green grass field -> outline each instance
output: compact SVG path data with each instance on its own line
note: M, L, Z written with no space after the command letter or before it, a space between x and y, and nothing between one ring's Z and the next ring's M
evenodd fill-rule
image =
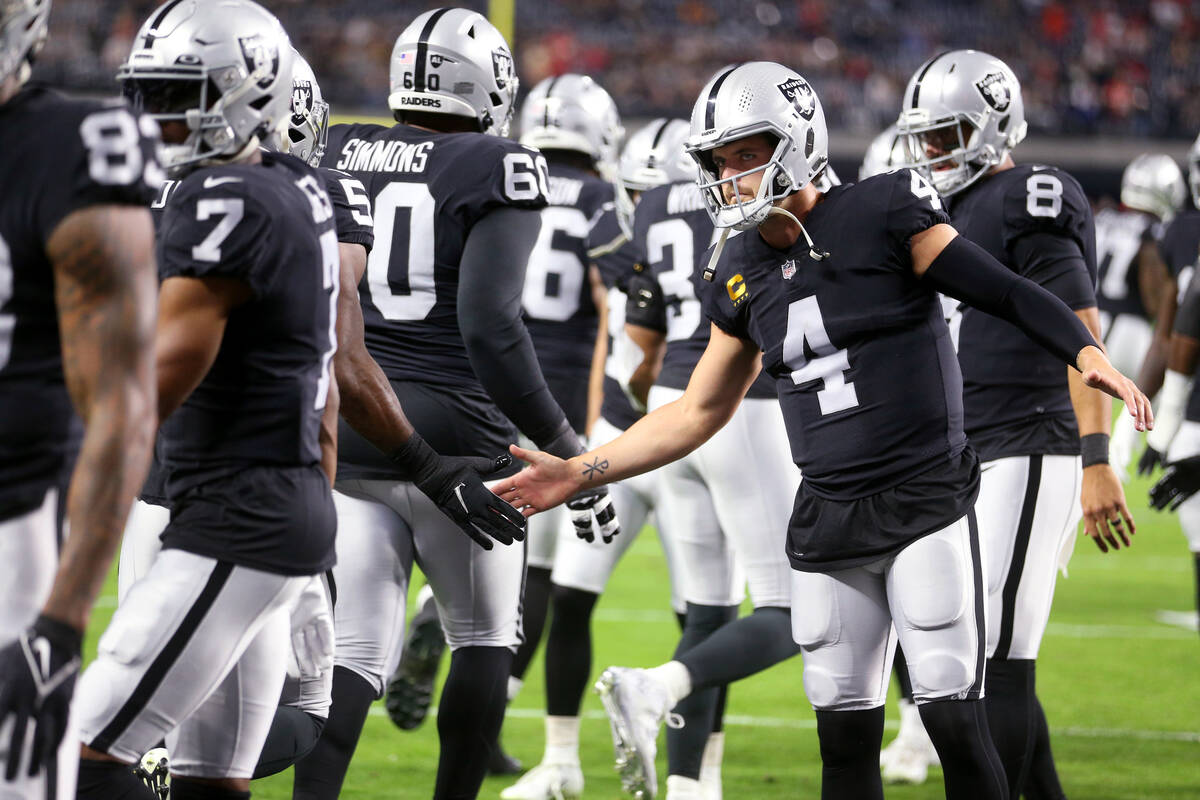
M1060 580L1050 626L1039 657L1039 693L1051 725L1056 757L1067 794L1077 800L1200 799L1200 649L1197 634L1156 621L1158 610L1191 610L1194 595L1191 559L1174 517L1146 510L1144 481L1128 487L1140 528L1133 549L1104 556L1085 538L1078 541L1068 580ZM729 799L818 797L820 767L814 717L802 691L799 657L734 686L729 698L723 792ZM669 609L664 563L654 534L646 529L621 563L594 619L596 669L611 664L651 666L669 658L677 639L677 628ZM402 732L389 724L380 702L372 710L342 795L349 800L424 798L431 796L437 757L436 729L432 719L414 733ZM504 745L528 766L538 763L542 750L542 661L538 656L523 691L511 707L504 728ZM584 703L582 757L589 799L623 797L612 765L609 732L597 698L589 694ZM888 798L942 798L941 771L934 769L926 786L887 788ZM291 772L253 784L254 797L274 800L290 798ZM87 637L90 652L115 603L115 578ZM495 798L510 780L488 778L479 797ZM885 743L893 736L895 714L890 712ZM665 757L659 755L660 776L665 773Z

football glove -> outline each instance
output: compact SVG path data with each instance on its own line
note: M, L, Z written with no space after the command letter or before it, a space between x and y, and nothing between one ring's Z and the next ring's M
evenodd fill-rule
M1167 508L1173 512L1200 489L1200 456L1192 456L1167 465L1165 473L1150 490L1149 497L1152 507L1159 510Z
M1148 443L1138 462L1137 469L1138 476L1150 476L1158 467L1166 465L1166 460L1164 454L1157 450Z
M595 540L595 531L598 530L605 544L610 543L614 537L620 533L620 526L607 488L602 486L580 492L564 503L570 512L571 519L578 537L590 543Z
M312 576L295 602L290 614L292 651L295 667L295 677L302 679L317 679L333 667L334 653L334 635L330 603L320 576Z
M408 441L389 457L401 467L404 474L470 537L486 550L491 550L494 540L507 545L524 539L526 522L523 515L484 486L482 479L506 468L512 463L511 455L504 454L495 458L444 456L437 454L415 431Z
M21 632L15 641L0 649L0 730L13 717L11 738L7 745L6 780L11 781L17 777L28 729L32 722L32 750L28 773L32 777L46 764L53 762L67 726L69 708L81 662L81 633L65 623L40 615L32 626Z
M665 334L667 330L667 304L659 281L638 264L635 272L628 277L625 288L627 295L625 318L626 323L648 328Z

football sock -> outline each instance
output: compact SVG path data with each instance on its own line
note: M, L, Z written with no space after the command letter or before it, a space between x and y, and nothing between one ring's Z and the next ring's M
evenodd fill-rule
M522 605L522 622L524 638L513 658L511 672L513 676L523 679L539 645L549 609L551 582L551 569L529 566L527 570Z
M791 637L790 609L778 607L759 607L751 614L732 621L724 625L679 658L690 674L694 690L727 684L757 673L801 652Z
M591 616L599 595L590 592L554 585L552 589L554 609L545 651L545 680L548 716L577 717L589 679L592 666L592 644L590 626Z
M307 755L315 746L325 725L326 719L290 706L279 706L276 710L273 720L253 774L253 779L263 778L282 771Z
M370 707L377 695L375 687L357 673L340 666L335 666L333 675L330 714L319 739L308 755L298 761L295 765L293 800L335 800L338 796Z
M579 764L579 744L580 716L556 716L548 715L545 719L545 747L542 763L553 764Z
M448 673L438 707L438 729L440 749L434 800L455 800L476 798L486 773L491 750L499 734L506 704L506 684L512 665L512 653L508 648L471 646L453 651Z
M1023 796L1028 800L1066 800L1066 796L1059 780L1051 749L1048 725L1040 702L1035 695L1033 704L1034 726L1033 750L1029 762L1026 779L1023 785Z
M883 800L883 790L878 760L884 725L884 707L852 711L815 710L822 763L821 800L843 800L848 797L857 800Z
M721 786L721 770L723 758L724 742L724 732L714 732L709 735L703 754L700 777L701 783L710 788L708 793L715 797L719 797L718 792Z
M907 663L901 648L898 643L895 650L894 663L893 667L899 689L900 697L907 700L912 701L913 697L913 692Z
M988 731L988 714L983 700L943 700L918 705L925 728L938 752L944 775L946 800L1007 800L1011 796L1006 783L1003 767Z
M97 760L83 758L79 760L76 797L80 800L157 800L157 795L138 778L134 774L130 765L117 762Z
M723 687L718 686L691 692L677 702L674 711L682 716L685 725L681 728L668 728L667 745L669 775L699 779L705 746L713 729L714 720ZM727 623L737 618L737 606L711 606L688 603L685 628L675 651L676 659L700 644ZM672 695L678 695L679 689L673 688ZM674 681L674 676L668 673L669 679Z
M251 796L251 791L239 791L181 777L172 777L170 797L175 800L249 800Z
M1026 767L1033 743L1034 660L988 659L986 670L986 706L989 728L1005 773L1010 796L1016 797L1023 782L1023 772Z

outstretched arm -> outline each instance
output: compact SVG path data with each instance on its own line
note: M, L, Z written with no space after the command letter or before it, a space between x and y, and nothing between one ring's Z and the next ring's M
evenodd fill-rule
M514 455L530 463L530 467L496 486L494 490L528 516L559 504L578 491L647 472L686 455L708 439L730 419L761 367L761 353L753 343L731 336L714 325L708 346L700 360L682 397L643 417L618 438L596 449L565 460L541 452L527 451L515 446L510 448Z

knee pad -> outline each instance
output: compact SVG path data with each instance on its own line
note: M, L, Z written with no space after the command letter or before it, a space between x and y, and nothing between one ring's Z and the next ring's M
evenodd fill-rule
M806 663L803 672L803 682L805 693L814 709L826 709L834 707L838 702L840 693L837 680L831 672L819 666L811 666Z
M972 569L958 543L942 537L930 537L920 544L920 553L915 555L923 562L920 570L904 570L905 574L896 575L894 586L901 615L900 619L895 620L897 627L904 625L919 630L937 630L954 624L967 612L971 592L967 591L968 581L973 581ZM914 586L908 578L919 576L920 584Z
M831 586L832 580L826 575L815 573L794 573L792 577L792 588L791 623L793 640L804 649L809 650L835 643L840 635L840 623L837 604L837 597Z
M910 658L909 667L913 685L914 698L918 701L963 697L975 681L976 663L965 654L960 655L944 650L932 650L918 654L914 659L912 653L906 653Z

